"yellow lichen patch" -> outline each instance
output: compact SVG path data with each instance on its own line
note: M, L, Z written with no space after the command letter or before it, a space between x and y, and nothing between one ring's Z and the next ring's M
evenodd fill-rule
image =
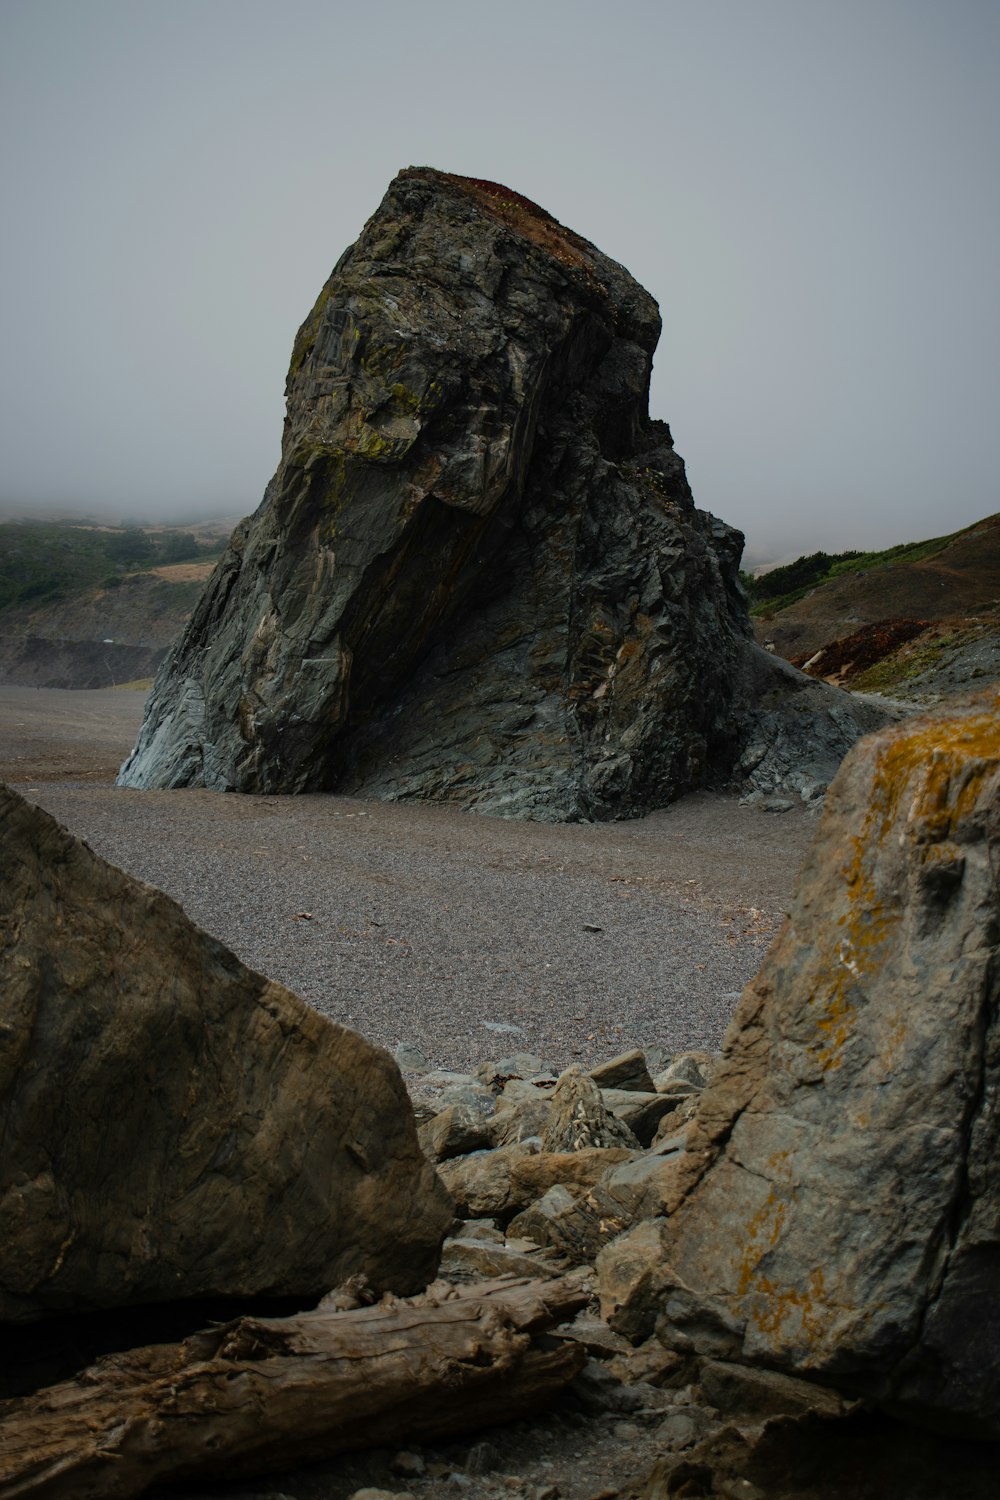
M816 1352L828 1333L833 1320L833 1313L826 1301L825 1276L820 1266L810 1272L804 1285L799 1287L783 1285L765 1276L755 1278L747 1315L747 1324L773 1341L776 1337L787 1343L793 1343Z
M330 295L332 277L324 286L308 316L298 331L293 348L288 374L289 381L297 374L313 350L327 302Z
M429 414L438 406L443 398L444 391L440 381L432 380L423 391L417 391L398 381L390 385L389 392L393 405L398 412L415 418Z
M1000 769L1000 697L996 698L993 711L924 721L901 729L880 747L876 762L870 821L878 820L879 828L870 830L880 842L895 822L903 797L907 800L905 822L914 834L934 843L950 836L957 822L975 806L984 778Z
M747 1325L766 1335L780 1335L787 1340L795 1340L814 1350L829 1329L833 1314L827 1304L824 1276L821 1268L812 1269L803 1285L785 1285L766 1273L762 1265L781 1240L791 1208L795 1205L796 1193L774 1185L770 1189L766 1201L750 1220L747 1229L735 1293L742 1303ZM785 1171L789 1153L783 1151L773 1155L769 1164Z
M936 845L943 851L936 863L957 867L962 851L949 841L959 821L976 807L985 779L1000 770L1000 720L996 712L980 712L906 725L887 737L876 749L868 808L860 834L851 839L851 854L842 871L845 909L838 919L835 950L829 954L828 981L812 998L818 1042L817 1059L823 1068L837 1068L857 1015L855 996L868 984L886 960L888 943L899 925L901 910L881 900L875 876L887 840L893 833L922 847L921 862L936 862L931 850ZM898 1053L906 1033L901 1021L888 1041Z
M821 1069L837 1069L842 1063L842 1051L852 1032L858 1012L851 993L880 966L883 948L898 920L898 913L887 910L879 901L873 880L866 866L866 848L864 837L852 839L853 855L843 872L848 909L838 918L834 950L828 956L825 985L813 994L808 1005L814 1014L817 1037L816 1056Z
M784 1198L779 1198L772 1184L765 1202L750 1219L746 1232L743 1253L736 1290L738 1296L745 1296L758 1279L758 1270L761 1262L776 1246L779 1242L788 1212L788 1201Z

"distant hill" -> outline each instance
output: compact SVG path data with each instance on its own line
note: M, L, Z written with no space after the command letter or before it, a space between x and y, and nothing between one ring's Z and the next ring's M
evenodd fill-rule
M814 554L755 579L745 579L758 640L813 674L858 690L880 691L897 696L931 699L1000 677L1000 513L950 535L895 547L881 553Z
M227 523L209 523L188 527L118 527L63 521L19 521L0 524L0 682L49 687L103 687L152 676L172 641L189 616L229 536Z

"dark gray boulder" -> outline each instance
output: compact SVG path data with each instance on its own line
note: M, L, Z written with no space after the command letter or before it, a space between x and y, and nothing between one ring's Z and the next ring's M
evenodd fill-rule
M336 790L387 799L431 798L500 815L556 820L633 816L730 771L753 733L753 642L738 575L742 536L696 508L667 425L648 418L650 365L661 327L657 305L621 266L506 187L420 168L401 172L358 240L341 259L296 338L287 381L287 414L280 465L255 516L241 524L184 633L159 674L138 744L120 773L120 784L141 788L195 786L261 793Z
M412 1293L431 1280L452 1215L451 1201L422 1155L402 1078L388 1054L313 1011L292 993L245 968L228 950L195 927L172 900L106 864L41 810L0 786L0 1321L22 1322L50 1314L209 1295L321 1295L350 1276L363 1274L376 1289Z

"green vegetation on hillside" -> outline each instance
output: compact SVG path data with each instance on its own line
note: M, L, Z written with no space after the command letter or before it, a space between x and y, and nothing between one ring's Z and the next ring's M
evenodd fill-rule
M186 561L210 562L222 554L224 539L201 541L192 533L166 529L147 532L137 527L102 528L61 522L26 521L0 524L0 610L23 605L49 605L62 601L83 590L119 585L124 576L160 566Z
M879 552L849 551L832 555L820 551L771 570L760 577L741 572L741 579L750 601L751 614L769 616L795 603L816 587L847 574L864 573L876 568L915 563L939 552L963 533L962 531L916 543L898 544Z

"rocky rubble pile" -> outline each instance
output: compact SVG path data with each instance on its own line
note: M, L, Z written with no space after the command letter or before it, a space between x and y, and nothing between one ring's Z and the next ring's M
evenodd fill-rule
M685 1144L697 1103L721 1059L701 1051L668 1056L632 1050L587 1073L575 1065L559 1074L536 1055L521 1053L486 1061L471 1074L432 1070L408 1047L400 1052L423 1148L454 1196L457 1220L442 1252L439 1279L465 1286L504 1275L551 1279L577 1274L592 1294L589 1306L552 1336L582 1346L587 1361L542 1428L521 1424L517 1434L491 1429L469 1443L406 1447L354 1470L371 1481L350 1492L353 1500L402 1500L463 1494L489 1499L551 1500L578 1494L609 1497L632 1492L625 1476L661 1467L661 1477L702 1472L689 1455L724 1430L752 1447L773 1422L841 1418L852 1406L837 1394L787 1377L746 1371L678 1355L652 1335L635 1344L601 1318L598 1296L605 1282L615 1283L614 1259L605 1250L627 1226L656 1213L658 1178ZM756 1500L762 1492L734 1477L731 1500ZM573 1461L583 1442L592 1452L587 1465Z
M439 1500L463 1493L484 1500L549 1500L579 1496L591 1500L664 1500L675 1495L757 1500L855 1495L850 1464L861 1462L891 1500L944 1499L951 1470L961 1471L964 1498L986 1496L992 1483L990 1454L902 1427L836 1386L727 1358L672 1347L657 1323L664 1201L676 1190L678 1165L691 1141L700 1102L724 1066L723 1057L696 1051L665 1057L634 1050L585 1073L576 1065L559 1074L538 1056L522 1053L484 1062L473 1074L430 1070L408 1047L402 1059L424 1149L453 1193L458 1220L444 1245L439 1277L463 1286L504 1274L554 1279L575 1273L592 1293L589 1306L553 1335L582 1345L587 1363L542 1423L488 1431L465 1443L408 1447L336 1473L369 1481L341 1492L353 1500ZM631 1298L631 1318L618 1315L624 1294Z
M632 1051L587 1074L576 1065L557 1075L538 1058L524 1053L484 1063L475 1075L430 1071L408 1075L420 1141L452 1196L462 1228L443 1248L442 1273L460 1280L473 1275L524 1274L543 1259L549 1274L593 1262L599 1251L632 1224L659 1211L658 1185L683 1147L697 1100L716 1063L707 1053L683 1053L674 1058L653 1079L642 1051Z

